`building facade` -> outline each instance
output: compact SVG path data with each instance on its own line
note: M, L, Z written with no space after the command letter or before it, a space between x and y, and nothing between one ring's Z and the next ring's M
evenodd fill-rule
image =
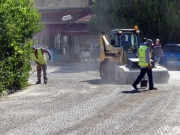
M89 58L94 50L95 47L98 46L99 42L99 35L93 35L88 32L88 23L90 20L93 14L92 10L91 5L93 2L90 0L35 0L35 5L38 9L41 14L41 22L45 24L45 28L40 32L36 34L33 38L35 42L33 43L37 47L41 47L46 48L50 50L53 56L52 61L71 61L78 60L79 58L83 59L85 58Z

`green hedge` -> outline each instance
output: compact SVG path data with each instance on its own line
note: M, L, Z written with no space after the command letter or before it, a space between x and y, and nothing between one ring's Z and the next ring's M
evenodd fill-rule
M40 15L37 9L34 8L32 0L1 0L0 3L0 95L1 95L8 90L12 91L22 89L28 85L28 82L29 72L31 69L31 63L32 43L31 39L36 33L42 30L43 26L40 22Z
M4 94L5 93L13 92L17 90L19 90L25 88L28 84L29 72L31 69L31 60L32 46L30 41L29 44L21 46L23 47L13 55L6 58L0 61L0 95Z

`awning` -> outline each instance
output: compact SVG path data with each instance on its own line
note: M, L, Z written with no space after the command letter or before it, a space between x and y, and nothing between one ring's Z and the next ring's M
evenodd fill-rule
M87 35L88 33L88 31L87 24L78 24L74 23L72 24L67 24L69 25L63 24L52 24L46 25L46 26L44 30L36 34L36 35L49 36L53 36L57 35L57 33L61 34L62 35Z
M91 20L92 16L92 14L91 16L90 14L86 16L79 19L74 22L78 23L87 23Z

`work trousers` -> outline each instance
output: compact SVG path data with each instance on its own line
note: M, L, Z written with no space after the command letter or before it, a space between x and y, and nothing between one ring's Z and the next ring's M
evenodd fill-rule
M42 64L44 65L37 65L36 69L37 67L37 77L38 81L42 82L41 81L41 73L43 69L43 75L44 81L47 81L47 64Z
M149 70L148 67L146 68L142 68L141 67L140 74L137 78L134 83L134 85L138 85L141 80L142 80L146 73L147 73L149 81L149 87L152 88L153 88L153 82L152 69L150 68Z
M159 64L160 58L162 57L158 56L154 56L154 61Z

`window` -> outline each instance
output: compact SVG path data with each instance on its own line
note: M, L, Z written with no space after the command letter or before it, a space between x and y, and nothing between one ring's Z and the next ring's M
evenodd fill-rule
M117 47L120 47L118 43L118 36L115 34L114 33L111 37L112 40L115 40L115 45L113 46Z
M121 45L126 52L127 53L136 53L134 52L138 50L136 50L138 46L137 40L137 36L136 36L132 33L125 33L119 36L120 47Z
M33 44L34 46L38 46L38 36L34 36L32 40L33 40Z
M61 36L59 35L58 34L55 38L55 49L60 49L61 43Z
M63 55L67 55L67 48L69 45L70 41L70 37L66 35L61 35L59 34L56 36L55 37L54 49L59 53L57 54Z
M55 37L54 36L50 36L49 39L49 49L54 49L55 39Z

